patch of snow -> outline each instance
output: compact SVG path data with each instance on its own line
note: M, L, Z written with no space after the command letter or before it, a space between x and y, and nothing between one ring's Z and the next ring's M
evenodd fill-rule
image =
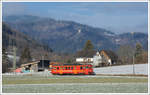
M118 42L122 39L117 39L114 41Z
M81 33L81 29L80 30L79 28L78 33Z
M120 66L114 66L99 68L94 68L94 72L97 74L133 74L133 65L124 65ZM139 74L148 75L148 64L136 64L134 65L135 69L135 74Z
M104 35L111 36L115 36L115 35L110 33L104 32Z
M13 60L14 58L14 56L12 55L7 55L10 60ZM18 56L16 56L16 60L19 60L20 57Z

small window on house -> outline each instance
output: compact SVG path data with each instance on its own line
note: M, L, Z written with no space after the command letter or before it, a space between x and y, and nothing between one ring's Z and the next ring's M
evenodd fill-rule
M65 70L65 67L62 68Z
M76 70L76 67L73 68Z
M83 68L84 67L80 67L81 71Z
M70 70L70 67L67 68Z
M86 69L88 69L88 66L86 66Z

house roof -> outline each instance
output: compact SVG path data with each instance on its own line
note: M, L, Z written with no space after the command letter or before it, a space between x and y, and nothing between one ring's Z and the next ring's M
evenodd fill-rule
M65 64L55 64L52 66L71 66L74 65L72 66L77 65L84 65L82 64L77 63L71 64L67 63ZM91 65L89 64L84 64L87 65Z
M94 55L95 55L97 51L93 50L88 50L90 51L81 51L77 52L76 57L81 58L92 58L93 56Z
M100 52L104 51L111 60L117 60L118 58L117 53L116 55L113 51L109 50L101 50Z
M36 64L41 61L33 61L35 62L25 63L27 64L22 64L21 67L28 66L29 65Z

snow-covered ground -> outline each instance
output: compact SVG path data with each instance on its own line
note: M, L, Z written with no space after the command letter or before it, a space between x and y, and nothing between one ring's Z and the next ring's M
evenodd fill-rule
M124 65L120 66L112 66L108 67L94 68L94 72L97 74L133 74L133 65ZM135 74L139 74L148 75L148 64L136 64L134 65L135 69Z
M97 74L133 74L133 65L123 65L119 66L114 66L104 67L94 68L94 72ZM148 75L148 64L136 64L134 65L135 69L134 67L135 71L135 75L136 74ZM32 74L40 76L46 76L53 75L49 72L51 71L46 71L44 72L38 72L24 73L4 73L1 75L20 75L18 76L22 75L25 75Z

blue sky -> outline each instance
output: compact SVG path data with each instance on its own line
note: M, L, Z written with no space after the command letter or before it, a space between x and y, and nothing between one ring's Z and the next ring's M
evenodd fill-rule
M60 3L54 2L19 2L21 3L13 2L6 2L4 3L3 4L3 16L14 15L32 15L44 17L48 17L53 18L57 20L66 20L78 22L80 23L89 25L95 27L104 28L111 31L115 33L132 32L142 32L147 33L148 31L148 4L143 2L117 2L70 2L71 3L63 2L58 2Z

